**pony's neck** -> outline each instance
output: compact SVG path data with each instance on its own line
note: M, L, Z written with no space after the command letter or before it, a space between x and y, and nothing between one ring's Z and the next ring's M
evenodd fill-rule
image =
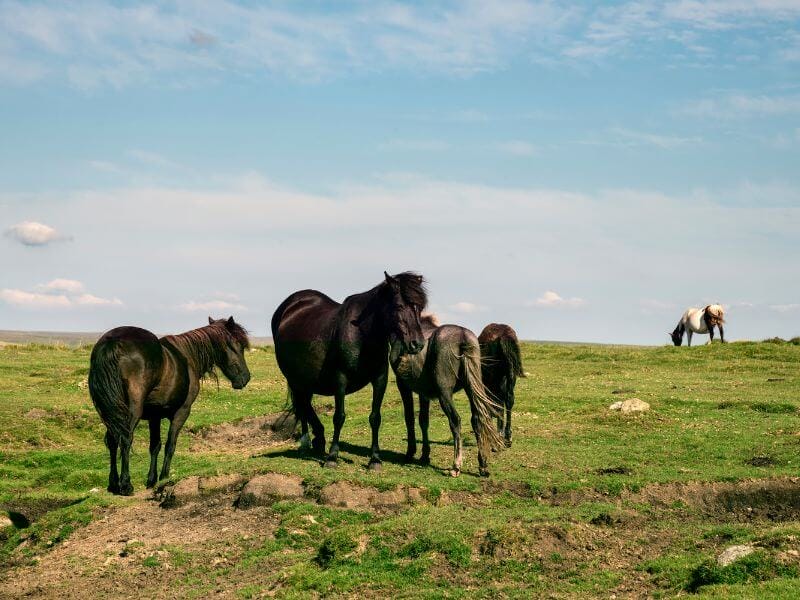
M187 332L172 336L168 336L170 340L186 358L188 363L199 379L208 374L213 372L215 365L215 355L212 338L207 331L208 327L203 327Z
M364 307L359 314L356 320L359 329L365 337L376 339L387 339L389 334L387 329L381 318L380 303L378 288L376 288L367 293L372 295L366 300Z

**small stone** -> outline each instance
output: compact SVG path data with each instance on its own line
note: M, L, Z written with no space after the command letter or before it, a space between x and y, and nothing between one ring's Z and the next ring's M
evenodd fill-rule
M254 476L244 487L238 501L238 507L243 508L254 505L271 504L278 500L303 498L305 492L302 477L272 473Z
M4 528L13 526L13 523L10 518L9 518L5 515L0 515L0 529L4 529Z
M752 545L735 545L727 548L717 557L717 564L721 567L725 567L740 559L753 553L755 549Z
M630 399L616 402L609 406L609 409L615 411L619 411L623 414L628 414L648 411L650 408L649 404L637 398L632 398Z

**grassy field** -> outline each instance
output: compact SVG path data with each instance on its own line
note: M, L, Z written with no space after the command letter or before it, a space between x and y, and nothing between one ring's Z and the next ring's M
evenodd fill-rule
M143 489L148 464L147 427L139 427L131 471L137 496L124 500L106 494L107 454L102 444L103 431L85 388L90 349L33 345L0 347L0 504L24 522L0 530L0 579L28 582L32 596L76 593L83 586L101 595L132 588L145 597L226 595L242 597L278 596L515 597L671 596L698 593L713 597L800 597L800 480L800 369L800 345L744 342L683 348L523 344L525 368L531 376L518 382L513 447L492 456L490 479L478 478L475 439L467 433L464 472L458 479L444 475L452 460L449 429L437 406L431 416L432 467L401 464L406 437L399 396L392 382L385 401L381 437L385 465L381 474L367 472L369 390L348 397L340 467L330 471L289 443L261 448L258 439L214 447L202 435L218 426L282 410L287 392L270 347L257 348L247 356L253 377L247 389L235 393L225 382L206 384L179 441L172 476L273 473L299 474L309 490L340 480L386 490L399 484L423 488L426 501L399 511L342 510L306 501L285 501L251 512L233 509L225 496L206 507L170 512L149 501ZM160 521L156 546L145 537L120 540L109 529L118 517L139 511ZM719 568L713 560L727 545L753 543L757 552L729 567ZM649 402L652 410L638 416L608 411L611 402L633 397ZM76 559L90 532L109 535L96 562ZM184 517L210 529L208 537L187 541L178 530ZM315 398L330 437L330 398ZM469 412L462 393L457 402L466 426ZM0 587L0 596L21 589Z

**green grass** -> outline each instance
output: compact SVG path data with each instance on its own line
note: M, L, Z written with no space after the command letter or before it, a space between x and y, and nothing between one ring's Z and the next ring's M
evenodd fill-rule
M524 364L530 376L517 382L513 447L492 456L490 483L476 476L477 460L464 394L457 397L466 437L464 474L455 480L443 474L453 460L449 429L438 407L431 415L432 468L400 463L406 445L401 401L392 383L384 403L381 436L385 467L379 475L368 471L370 390L348 396L340 468L328 471L290 445L249 458L212 448L187 452L192 435L214 425L282 410L287 392L270 347L247 354L253 378L246 390L234 392L225 381L205 384L178 444L172 476L275 471L300 475L312 490L341 479L385 489L401 484L427 488L429 503L393 515L334 510L303 502L281 502L271 509L281 522L272 539L255 547L248 540L231 550L237 561L212 568L178 543L168 549L169 564L182 570L185 595L211 588L226 577L239 597L258 597L266 589L278 589L283 596L326 595L392 595L400 597L528 597L532 594L600 596L639 590L658 597L690 592L781 597L800 594L797 566L784 560L800 523L710 517L678 500L663 508L629 496L654 484L728 481L797 475L800 464L800 345L778 341L672 348L523 344ZM105 494L108 457L102 443L103 430L85 388L90 349L33 345L0 347L0 505L32 516L32 527L0 531L0 564L37 559L89 522L98 511L129 501ZM756 558L727 570L717 568L712 560L727 544L758 543ZM148 464L147 427L138 428L131 475L137 491L143 488ZM648 414L624 416L607 409L611 402L636 396L652 405ZM156 572L167 559L148 555L139 565ZM315 398L318 409L331 404L330 398ZM322 416L330 439L331 418Z

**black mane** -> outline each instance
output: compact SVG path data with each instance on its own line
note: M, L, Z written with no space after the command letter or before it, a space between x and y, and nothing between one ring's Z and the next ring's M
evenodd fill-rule
M406 271L393 276L398 282L400 287L400 292L405 302L411 304L415 305L421 310L427 307L428 300L427 295L426 282L423 276L417 273L410 271Z

